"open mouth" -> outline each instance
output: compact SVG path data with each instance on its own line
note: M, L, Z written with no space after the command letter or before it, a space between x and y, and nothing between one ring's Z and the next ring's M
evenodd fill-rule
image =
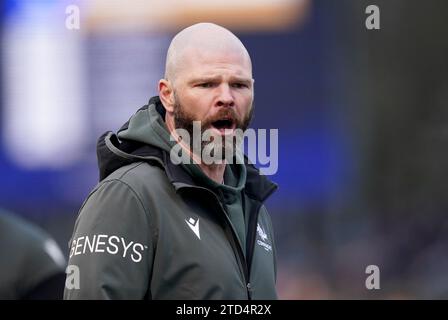
M228 130L233 130L234 128L234 121L231 119L221 119L214 122L212 122L212 126L216 129L221 132L225 132L226 128Z

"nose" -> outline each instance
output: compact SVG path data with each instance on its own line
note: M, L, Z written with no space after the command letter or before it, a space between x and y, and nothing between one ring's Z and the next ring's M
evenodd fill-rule
M229 85L225 84L224 84L220 86L219 98L218 96L217 106L222 107L233 107L235 103L234 101L234 97L233 96L230 88Z

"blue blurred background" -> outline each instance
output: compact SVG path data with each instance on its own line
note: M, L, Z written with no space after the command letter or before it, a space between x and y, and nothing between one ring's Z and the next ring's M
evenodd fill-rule
M348 1L277 0L208 2L204 0L185 1L63 0L3 0L0 9L0 207L22 216L46 229L68 254L67 245L79 207L98 180L95 145L100 134L107 130L116 130L156 92L157 82L163 75L165 54L172 36L184 27L199 21L215 22L228 28L238 35L251 54L254 68L256 109L253 128L279 129L279 170L271 178L281 186L267 203L275 226L279 262L278 291L282 299L375 298L448 298L448 232L446 182L448 178L448 27L446 21L447 1ZM366 267L373 264L381 269L381 290L366 290ZM365 7L375 3L380 9L381 30L367 30ZM79 29L66 26L71 18L79 8Z

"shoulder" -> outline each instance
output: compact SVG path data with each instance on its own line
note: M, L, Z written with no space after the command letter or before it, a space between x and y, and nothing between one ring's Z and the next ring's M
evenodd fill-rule
M153 165L146 162L137 162L122 167L116 170L100 183L100 185L113 182L125 185L137 193L137 194L142 192L140 191L154 188L162 184L169 184L169 181L163 168L159 166Z
M57 244L50 235L38 226L26 220L12 214L0 212L0 250L3 253L8 252L8 256L7 263L0 263L2 267L2 275L0 275L0 282L4 282L5 286L3 289L8 288L11 290L10 294L15 294L17 298L23 296L30 290L43 281L53 276L63 274L66 262L63 254ZM4 292L0 291L0 296L4 296ZM11 284L12 280L15 284ZM11 286L7 286L8 282Z
M28 221L15 215L7 213L0 212L0 224L2 232L2 241L4 244L9 241L14 244L14 248L22 245L29 250L43 250L43 244L52 239L44 230Z
M79 216L86 216L86 212L90 216L107 216L113 219L134 216L141 212L146 216L150 215L149 209L151 200L156 199L159 194L158 190L169 188L171 184L168 179L163 169L158 166L149 164L145 162L136 162L117 169L97 185L91 192L82 205Z

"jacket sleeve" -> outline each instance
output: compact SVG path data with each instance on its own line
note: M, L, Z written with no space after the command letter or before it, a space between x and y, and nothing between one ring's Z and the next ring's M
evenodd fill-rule
M78 216L70 243L70 251L64 295L64 299L142 299L150 293L149 288L153 253L149 220L149 215L138 195L128 184L119 180L110 180L102 183L93 191L83 205Z

